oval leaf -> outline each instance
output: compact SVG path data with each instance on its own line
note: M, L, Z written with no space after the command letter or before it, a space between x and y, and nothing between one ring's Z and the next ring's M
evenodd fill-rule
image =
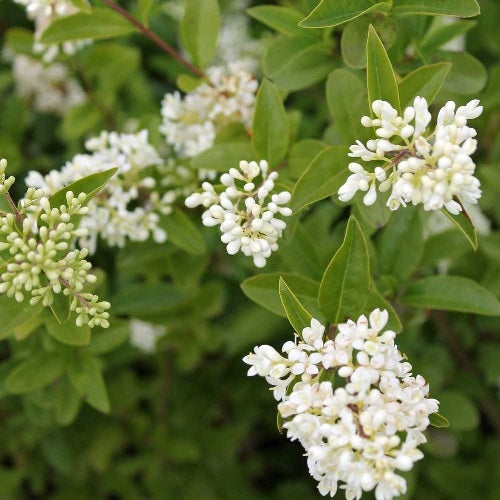
M406 304L416 307L478 314L496 316L500 315L500 303L495 296L490 293L487 289L470 279L459 276L455 276L442 275L424 278L413 283L409 286L402 300Z
M370 294L371 283L369 255L366 241L360 226L355 217L351 216L348 223L343 243L330 262L322 278L319 293L319 304L320 310L331 323L337 324L348 318L355 319L364 312L365 304Z
M279 282L279 294L282 304L290 323L298 335L300 336L303 329L310 326L312 317L310 313L305 309L288 286L284 280L280 277Z
M480 8L477 0L450 0L446 1L440 0L397 0L392 10L396 14L414 14L437 15L445 15L463 17L472 17L480 14Z
M91 335L90 328L86 325L79 327L72 321L69 321L63 324L49 316L45 323L45 325L49 334L61 342L67 344L81 346L89 344Z

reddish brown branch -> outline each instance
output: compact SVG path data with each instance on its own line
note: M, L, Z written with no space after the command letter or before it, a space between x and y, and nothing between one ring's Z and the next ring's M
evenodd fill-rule
M149 38L165 52L180 63L194 75L199 78L204 78L204 73L197 68L188 61L178 52L164 41L155 33L124 9L117 4L112 0L103 0L103 2L127 20Z

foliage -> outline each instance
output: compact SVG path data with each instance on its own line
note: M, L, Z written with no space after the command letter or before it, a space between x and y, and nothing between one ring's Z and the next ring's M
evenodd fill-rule
M85 140L97 141L102 130L136 133L146 128L150 144L161 157L128 175L119 155L109 164L95 153L103 168L49 194L51 206L65 205L67 191L108 202L107 185L120 181L117 192L136 193L129 211L141 209L144 200L167 200L144 238L128 239L120 247L98 233L95 254L87 256L95 271L84 291L110 301L110 328L76 326L68 301L56 299L49 309L0 294L0 442L0 498L114 498L251 499L318 498L313 479L308 476L302 451L276 432L274 401L261 382L247 377L241 358L256 344L277 344L310 324L311 316L332 327L376 308L389 310L389 327L398 333L397 344L430 385L431 396L441 401L439 414L433 414L422 461L405 475L409 491L400 498L439 499L495 498L494 469L500 429L498 406L500 310L500 136L496 133L500 119L499 3L494 0L290 0L235 2L230 0L176 1L127 0L122 2L73 0L65 13L43 29L30 22L20 2L0 1L0 44L6 56L0 63L0 157L10 160L6 175L16 174L17 184L6 189L14 200L24 199L22 181L33 169L45 175L85 152ZM460 106L477 97L485 110L475 122L479 147L473 157L483 193L478 207L468 205L457 215L410 205L391 212L383 192L371 206L364 205L362 192L343 203L337 193L349 174L349 145L375 137L374 128L360 125L375 99L387 100L401 113L421 95L436 113L450 99ZM246 254L228 255L216 229L200 225L198 214L183 203L188 195L202 196L211 188L218 200L233 182L222 176L241 161L267 161L271 170L280 172L272 196L289 192L292 212L264 269L256 269ZM81 96L57 111L40 108L36 93L20 86L15 61L21 54L42 65L61 64L67 69L63 80ZM209 125L213 140L192 156L164 139L159 106L165 93L164 104L190 107L186 96L195 96L194 113L170 119L173 126ZM217 103L234 104L224 91L207 104L217 78L248 84L246 105L256 108L250 118L215 110ZM249 80L242 80L240 69L221 75L210 72L215 65L229 66L222 53L228 43L224 29L234 25L243 39L242 25L250 34L236 58L250 60ZM43 101L63 90L60 82L51 89L36 79ZM0 250L0 274L4 274L13 257ZM0 206L1 217L13 210L2 190ZM14 219L11 228L23 236L23 228ZM196 129L195 139L203 139L206 129ZM256 42L255 53L245 53Z

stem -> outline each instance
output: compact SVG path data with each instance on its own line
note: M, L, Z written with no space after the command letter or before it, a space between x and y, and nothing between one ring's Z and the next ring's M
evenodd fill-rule
M439 329L443 334L453 354L454 359L459 368L475 377L482 386L484 382L480 373L470 359L459 338L450 325L449 319L445 313L437 311L433 311L432 315ZM500 419L495 400L485 393L477 394L477 402L485 418L491 427L498 434L500 434Z
M9 192L6 192L4 196L7 200L15 216L21 227L22 229L23 225L23 217L19 211L16 205L12 199Z
M118 5L112 0L103 0L104 3L114 10L142 32L146 36L150 39L165 52L180 63L194 75L199 78L204 78L204 73L189 62L178 52L172 47L164 41L155 33L124 9Z
M64 285L77 299L87 310L91 307L91 304L78 293L73 290L72 289L68 281L63 278L59 278L60 283Z

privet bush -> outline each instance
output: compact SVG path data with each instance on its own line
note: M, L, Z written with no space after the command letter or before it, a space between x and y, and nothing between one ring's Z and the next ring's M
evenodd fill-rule
M0 3L0 284L0 499L196 499L373 498L455 499L496 498L495 466L500 426L498 408L500 308L500 179L498 127L500 122L499 3L494 0L279 0L273 2L238 0L5 0Z

